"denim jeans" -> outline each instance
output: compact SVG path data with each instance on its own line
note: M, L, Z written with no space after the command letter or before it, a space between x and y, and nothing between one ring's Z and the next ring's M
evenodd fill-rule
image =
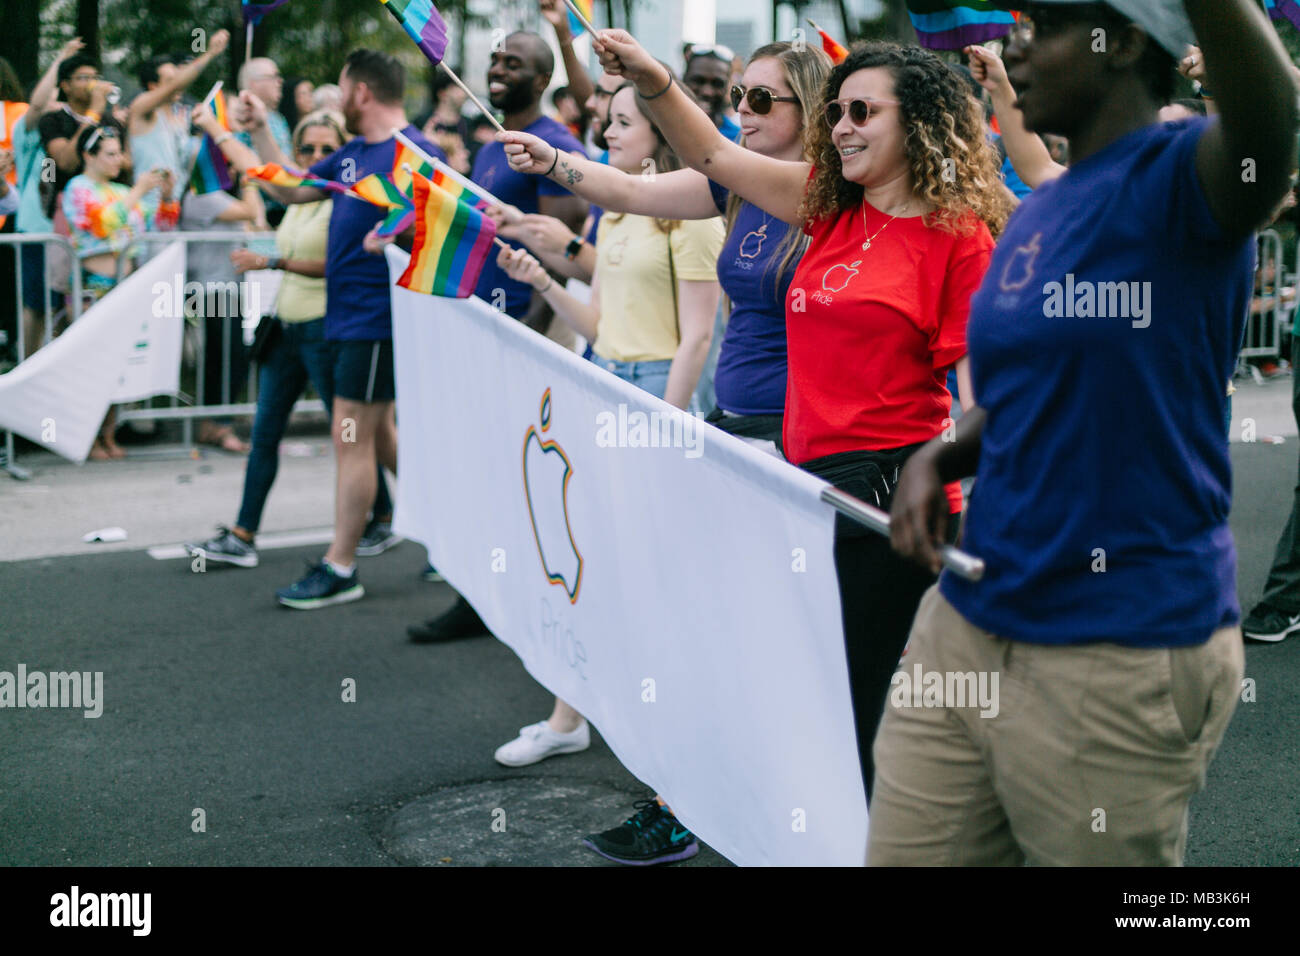
M258 529L263 508L278 469L279 446L294 404L303 392L308 380L315 386L328 412L332 411L334 346L325 340L323 319L281 324L281 333L259 371L257 407L253 424L250 451L237 524L242 528L255 533ZM376 516L391 515L393 507L382 467L379 465L379 477L373 511Z
M625 362L607 358L593 353L592 362L622 379L662 399L664 395L672 362L668 360Z

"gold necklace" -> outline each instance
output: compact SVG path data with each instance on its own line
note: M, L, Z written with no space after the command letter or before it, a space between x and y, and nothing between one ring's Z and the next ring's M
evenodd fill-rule
M873 240L883 232L885 228L901 215L901 213L892 217L873 235L867 236L861 247L863 251L869 250ZM866 235L866 202L865 194L862 202L864 235ZM904 208L906 212L910 207L910 199L908 203Z

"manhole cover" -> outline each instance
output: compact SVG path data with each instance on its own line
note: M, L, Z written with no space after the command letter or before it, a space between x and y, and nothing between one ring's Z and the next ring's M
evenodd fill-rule
M404 865L511 866L620 866L597 855L580 842L586 834L611 828L632 815L633 803L647 795L642 791L629 791L602 783L550 777L525 777L476 783L444 789L406 805L393 815L381 840L384 850ZM723 858L702 844L700 853L685 865L729 865Z

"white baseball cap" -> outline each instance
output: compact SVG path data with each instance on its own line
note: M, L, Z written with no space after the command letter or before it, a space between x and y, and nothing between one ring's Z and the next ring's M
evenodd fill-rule
M1191 23L1185 12L1183 0L1102 0L1105 4L1144 28L1150 37L1158 43L1178 61L1185 55L1187 46L1196 43ZM1093 0L1025 0L1021 4L1011 0L994 0L994 6L1006 9L1020 9L1027 5L1079 5Z

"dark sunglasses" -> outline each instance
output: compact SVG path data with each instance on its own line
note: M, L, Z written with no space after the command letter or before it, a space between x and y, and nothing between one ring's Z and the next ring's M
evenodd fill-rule
M853 99L849 100L835 100L827 103L824 109L825 120L831 128L836 127L845 114L845 105L847 101L847 112L851 123L856 127L865 126L871 118L881 112L880 107L890 105L895 106L900 105L898 101L888 100Z
M297 152L300 154L318 154L322 156L328 156L336 151L334 147L319 144L311 145L304 144L298 147Z
M758 115L766 115L770 112L773 103L778 102L799 103L798 97L790 97L775 96L771 90L760 86L752 87L747 90L739 85L735 85L730 88L730 98L733 109L738 109L742 100L746 101L753 112Z

